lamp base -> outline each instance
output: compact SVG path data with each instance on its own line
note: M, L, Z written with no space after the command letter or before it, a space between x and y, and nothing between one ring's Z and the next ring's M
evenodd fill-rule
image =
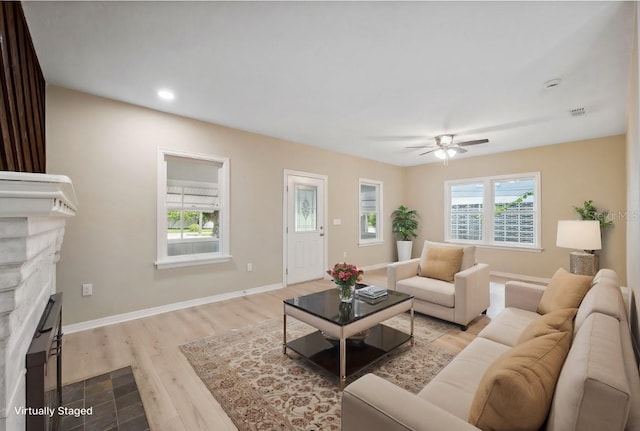
M594 276L597 272L599 268L599 257L597 254L593 254L582 252L576 252L570 252L570 272L576 274L583 275L587 275Z

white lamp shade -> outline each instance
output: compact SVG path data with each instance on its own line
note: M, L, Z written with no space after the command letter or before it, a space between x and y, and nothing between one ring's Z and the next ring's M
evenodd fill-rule
M601 238L600 225L599 221L593 220L559 220L558 222L556 246L566 248L581 250L599 250L602 248L601 243Z

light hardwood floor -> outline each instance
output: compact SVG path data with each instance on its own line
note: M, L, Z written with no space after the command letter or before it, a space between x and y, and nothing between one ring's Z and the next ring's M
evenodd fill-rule
M129 365L133 370L152 431L186 430L191 431L232 430L236 428L195 373L179 349L180 345L206 336L223 333L233 329L248 327L265 320L282 317L282 300L331 288L333 284L325 279L290 286L277 290L162 314L76 333L65 335L63 343L63 374L64 384L75 382ZM486 317L478 317L465 333L455 328L435 341L441 347L456 354L463 349L490 320ZM492 283L492 306L487 315L494 316L504 305L504 288L500 282ZM367 271L365 282L386 286L386 270Z

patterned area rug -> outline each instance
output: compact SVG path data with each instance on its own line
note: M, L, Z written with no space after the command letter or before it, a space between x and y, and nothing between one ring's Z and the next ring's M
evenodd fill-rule
M341 393L337 378L291 351L285 356L282 352L282 320L270 320L248 329L234 330L222 335L203 338L181 346L182 351L196 372L240 431L251 430L340 430ZM455 326L435 319L415 314L415 345L405 344L377 362L347 379L348 383L369 372L373 373L413 393L417 392L452 359L453 355L431 344L437 338ZM288 341L316 330L294 319L289 319L287 329ZM385 324L406 331L409 326L409 317L405 314L389 319Z

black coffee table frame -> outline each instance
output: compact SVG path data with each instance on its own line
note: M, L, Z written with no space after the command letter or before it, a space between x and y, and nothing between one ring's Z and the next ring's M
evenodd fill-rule
M288 348L333 374L339 377L341 390L345 385L347 376L353 374L376 361L408 341L414 342L414 327L413 296L389 290L388 297L375 303L355 297L352 304L340 303L336 288L321 292L290 299L284 301L283 320L283 353L286 354ZM287 316L293 317L319 330L287 342ZM386 320L407 311L410 313L410 329L408 334L380 323ZM349 340L352 336L360 334L366 330L370 330L365 339ZM334 338L334 343L327 338Z

